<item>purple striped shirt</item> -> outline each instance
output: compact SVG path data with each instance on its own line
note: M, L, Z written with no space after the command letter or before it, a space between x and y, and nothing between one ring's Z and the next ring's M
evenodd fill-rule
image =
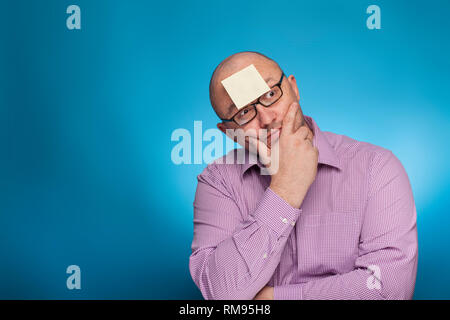
M304 117L314 134L313 144L319 149L318 173L300 208L293 208L269 188L271 176L260 174L259 164L209 164L198 177L198 183L194 204L194 232L189 267L192 278L205 299L253 299L265 285L274 286L274 299L409 299L413 297L417 268L418 253L415 203L408 177L401 163L389 150L341 135L320 131L312 118Z

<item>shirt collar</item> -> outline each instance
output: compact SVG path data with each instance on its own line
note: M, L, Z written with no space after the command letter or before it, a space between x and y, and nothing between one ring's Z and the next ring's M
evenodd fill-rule
M305 121L313 132L314 135L313 140L313 145L317 148L319 152L318 163L328 165L340 169L342 169L340 162L335 150L330 144L323 132L319 128L316 123L312 118L308 116L304 116ZM248 151L246 150L245 162L242 166L242 175L250 168L256 165L260 167L263 166L259 160L255 163L250 163L249 160Z

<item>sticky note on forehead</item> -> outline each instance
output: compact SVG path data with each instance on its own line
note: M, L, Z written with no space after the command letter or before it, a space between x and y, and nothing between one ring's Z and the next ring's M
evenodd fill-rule
M262 77L253 64L237 72L225 79L221 81L225 89L235 105L239 110L271 89L269 87Z

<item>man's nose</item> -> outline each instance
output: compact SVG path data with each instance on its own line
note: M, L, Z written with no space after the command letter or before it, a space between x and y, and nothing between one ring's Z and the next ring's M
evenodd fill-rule
M266 127L272 123L276 119L276 115L275 110L271 109L272 108L265 107L259 104L256 105L258 115L258 119L260 123L260 127Z

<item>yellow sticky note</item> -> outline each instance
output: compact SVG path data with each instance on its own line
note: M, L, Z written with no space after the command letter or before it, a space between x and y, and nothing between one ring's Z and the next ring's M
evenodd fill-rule
M239 109L240 109L270 90L269 86L267 84L262 77L253 64L252 64L247 67L237 72L225 79L221 81L225 89L235 105Z

